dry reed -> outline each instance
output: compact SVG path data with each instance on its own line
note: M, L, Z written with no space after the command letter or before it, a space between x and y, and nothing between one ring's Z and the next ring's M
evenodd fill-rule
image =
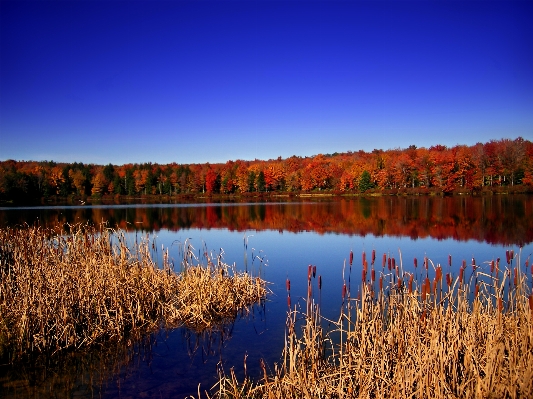
M147 236L129 246L124 232L101 226L97 228L86 225L74 225L60 231L34 226L0 229L0 356L12 363L39 354L51 355L66 349L79 349L110 340L124 340L141 332L152 331L163 326L178 326L182 324L201 330L235 317L239 311L265 297L266 291L265 282L246 273L238 273L219 258L215 260L208 258L208 265L203 265L190 253L185 250L181 261L183 273L175 272L167 250L163 251L162 265L158 266L151 257L156 243Z
M401 262L389 273L385 268L385 255L379 291L374 282L363 281L360 299L350 298L343 284L342 295L343 305L339 319L334 323L324 319L313 299L308 296L306 310L301 312L296 305L288 314L286 341L281 363L275 366L271 376L264 372L261 381L254 381L249 378L239 382L232 368L229 376L222 374L210 397L215 398L489 398L533 398L533 296L528 285L528 262L525 270L520 268L520 257L510 253L507 257L508 267L494 274L472 260L473 270L468 280L463 266L458 277L442 280L442 268L437 264L432 288L429 276L418 275L416 281L407 273L403 274ZM408 285L393 281L396 274L409 281ZM334 329L326 332L323 327L325 321L334 324ZM391 282L388 288L382 286L383 277ZM427 269L429 260L424 258L424 265Z

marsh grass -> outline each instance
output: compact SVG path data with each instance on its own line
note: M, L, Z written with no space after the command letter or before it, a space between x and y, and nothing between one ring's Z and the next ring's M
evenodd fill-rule
M180 261L181 272L174 270L174 263L169 257L168 249L163 251L160 266L152 259L156 241L147 235L130 244L123 230L85 225L67 225L65 229L57 230L35 226L0 229L0 356L8 363L27 360L39 355L51 356L67 350L77 350L112 341L134 340L140 334L166 327L186 326L200 332L235 318L239 312L247 312L247 307L263 299L267 291L265 281L248 273L238 273L235 268L226 264L221 257L207 257L207 264L203 264L191 253L192 247L186 248Z
M304 311L297 304L288 311L285 345L280 363L275 365L271 374L263 364L263 378L257 382L247 377L240 382L232 368L229 374L221 373L219 381L208 396L214 398L520 398L533 398L533 298L528 283L528 261L520 268L520 256L507 253L507 266L501 267L498 261L477 265L472 259L472 273L464 269L466 261L456 277L447 272L445 278L440 264L434 267L429 259L424 260L425 270L418 274L404 273L401 262L397 265L384 257L381 272L374 265L376 255L372 254L371 271L363 255L361 290L352 298L345 282L339 296L343 302L338 320L327 320L321 315L319 306L312 297L313 279L308 277L308 294Z

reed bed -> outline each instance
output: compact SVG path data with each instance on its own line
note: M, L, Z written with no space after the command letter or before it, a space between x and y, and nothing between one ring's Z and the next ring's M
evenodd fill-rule
M500 266L500 260L477 264L474 259L468 267L464 261L456 276L449 272L445 276L441 265L434 266L429 259L424 258L424 269L418 269L414 259L415 273L404 273L402 265L384 255L381 269L375 266L375 252L369 264L364 253L358 294L350 295L350 277L343 283L339 298L343 302L338 320L327 320L320 314L320 307L313 298L313 291L321 288L321 278L314 280L315 270L309 267L307 296L305 310L296 305L289 310L287 319L286 342L281 361L270 375L263 363L263 379L255 381L248 377L239 382L232 368L229 375L221 374L219 381L212 391L212 398L521 398L533 398L533 299L530 286L529 258L521 267L519 255L506 251L506 264ZM290 299L290 281L287 279L287 290ZM354 255L350 254L350 271Z
M155 240L146 235L129 246L124 231L112 229L102 225L98 228L87 225L67 225L63 231L35 226L0 229L0 356L12 363L39 354L51 355L66 350L79 349L114 340L132 339L140 333L184 324L199 330L211 328L217 323L236 317L238 313L266 296L266 282L247 273L239 273L223 262L221 255L215 259L207 257L207 265L201 263L189 251L194 250L189 245L180 262L182 272L176 272L168 251L163 249L161 266L154 262Z

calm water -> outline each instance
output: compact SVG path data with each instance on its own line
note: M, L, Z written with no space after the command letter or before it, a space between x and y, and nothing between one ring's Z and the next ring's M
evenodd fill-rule
M426 256L436 265L440 263L456 277L463 258L469 265L473 256L478 264L505 257L505 250L512 249L521 254L522 264L533 252L533 196L493 196L481 198L462 197L446 198L367 198L238 204L94 206L0 209L0 226L38 223L45 225L79 222L106 223L128 230L132 243L137 235L152 234L158 246L169 247L171 256L179 260L179 245L188 239L198 251L205 246L216 255L222 251L226 262L258 274L271 283L272 293L264 305L255 307L252 314L209 335L197 336L183 328L150 336L145 343L110 347L108 353L91 353L62 359L61 365L42 370L0 368L0 396L23 397L49 397L53 391L56 397L184 397L196 394L200 382L202 390L210 388L216 381L217 369L234 367L238 375L242 376L245 355L249 376L260 378L260 358L270 367L280 360L283 347L287 306L286 279L290 278L292 303L306 303L308 264L315 264L324 284L320 292L314 279L315 296L326 316L337 319L342 301L343 271L354 297L361 279L361 257L364 250L369 258L373 249L377 253L376 269L381 272L381 258L384 253L402 262L404 271L415 271L412 259ZM347 261L351 249L354 253L354 263L351 273ZM450 253L453 259L451 268L447 267ZM28 384L33 387L28 395Z

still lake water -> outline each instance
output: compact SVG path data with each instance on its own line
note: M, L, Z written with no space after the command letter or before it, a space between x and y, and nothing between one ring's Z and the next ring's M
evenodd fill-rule
M286 279L290 278L292 304L306 304L308 264L315 265L323 283L320 292L314 279L315 300L319 302L324 316L337 320L342 302L343 273L354 297L361 279L361 258L364 250L370 258L371 251L377 251L376 271L381 274L381 258L384 253L402 263L404 271L425 273L413 266L415 256L421 265L425 256L457 277L462 260L487 266L487 262L500 258L505 259L505 250L512 249L521 255L521 265L533 252L533 196L514 195L482 197L387 197L340 199L313 199L288 202L176 204L17 208L0 208L0 227L38 223L46 226L77 222L106 223L125 229L133 243L135 236L150 234L157 248L168 247L172 258L179 262L179 248L187 239L199 253L205 247L215 255L222 252L225 262L259 275L270 283L271 294L263 305L255 307L252 313L209 335L198 336L183 328L152 335L145 343L110 348L109 353L92 353L62 361L61 366L35 370L0 367L0 397L97 397L110 398L165 397L182 398L196 394L200 383L202 391L209 388L217 381L217 370L222 367L227 373L232 366L242 378L245 355L248 375L258 379L261 375L259 363L262 358L271 370L280 361L283 348L287 307ZM350 272L348 260L351 249L354 254L354 265ZM448 267L448 255L452 255L452 266Z

